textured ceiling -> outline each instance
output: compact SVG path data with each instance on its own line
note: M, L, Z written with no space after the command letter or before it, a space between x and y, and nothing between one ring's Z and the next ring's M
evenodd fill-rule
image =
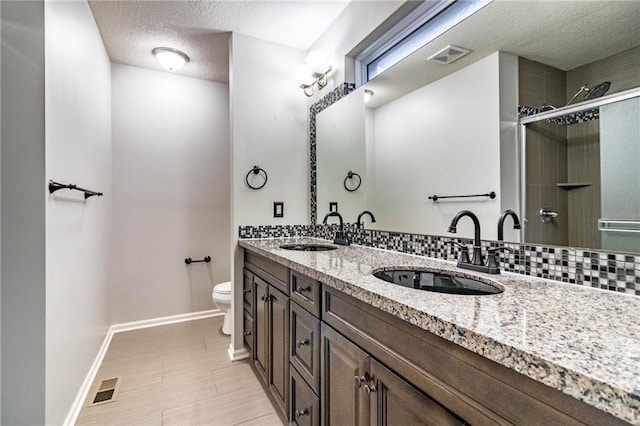
M163 70L150 52L154 47L163 46L176 48L185 52L191 59L190 64L178 72L181 74L221 82L229 82L228 43L230 32L236 32L299 49L307 50L320 35L348 4L349 0L295 0L281 1L259 0L193 1L134 1L90 0L89 3L101 34L111 61L151 69Z
M622 1L614 0L596 1L495 0L479 11L371 81L366 86L376 93L367 106L374 108L452 73L496 51L501 51L520 56L564 70L570 70L640 45L640 0ZM428 62L427 58L448 45L454 45L472 50L470 54L449 65Z

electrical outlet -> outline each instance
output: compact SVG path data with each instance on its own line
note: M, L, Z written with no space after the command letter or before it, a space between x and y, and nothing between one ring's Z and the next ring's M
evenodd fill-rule
M277 218L281 218L284 217L284 203L282 202L274 202L273 205L273 217Z

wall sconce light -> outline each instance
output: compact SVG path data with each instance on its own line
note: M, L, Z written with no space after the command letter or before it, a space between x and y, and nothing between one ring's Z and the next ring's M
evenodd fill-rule
M157 61L166 69L170 71L176 71L180 69L189 62L189 57L184 53L178 50L173 48L163 47L157 47L152 50L152 52L155 56Z
M304 92L307 97L311 97L314 93L314 86L317 86L318 90L320 90L327 85L327 75L333 68L327 64L328 55L326 53L315 51L311 51L307 56L304 64L299 65L295 70L296 79L300 87Z
M374 93L372 90L366 89L364 91L364 102L366 103L371 99L374 94Z

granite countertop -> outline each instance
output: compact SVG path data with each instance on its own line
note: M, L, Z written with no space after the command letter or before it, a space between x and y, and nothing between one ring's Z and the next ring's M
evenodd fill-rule
M288 243L328 243L316 238L287 238L283 239L239 240L241 247L273 260L441 337L633 424L640 425L640 297L505 272L499 275L481 274L456 268L454 262L359 246L341 247L333 251L307 252L279 249L280 245ZM475 277L504 289L503 293L486 296L463 296L420 291L384 282L370 274L373 269L399 266L425 267L435 271L453 271L466 276Z

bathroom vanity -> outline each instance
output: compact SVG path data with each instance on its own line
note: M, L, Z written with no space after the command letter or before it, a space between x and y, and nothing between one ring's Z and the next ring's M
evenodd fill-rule
M323 239L298 239L240 240L245 252L244 287L245 343L258 376L265 382L280 409L291 421L301 425L368 424L640 424L640 376L637 366L640 349L640 298L508 273L493 276L455 269L455 263L352 245L318 253L280 249L282 244L327 243ZM427 292L390 283L372 276L373 270L390 267L415 268L477 279L501 289L503 293L479 296Z

